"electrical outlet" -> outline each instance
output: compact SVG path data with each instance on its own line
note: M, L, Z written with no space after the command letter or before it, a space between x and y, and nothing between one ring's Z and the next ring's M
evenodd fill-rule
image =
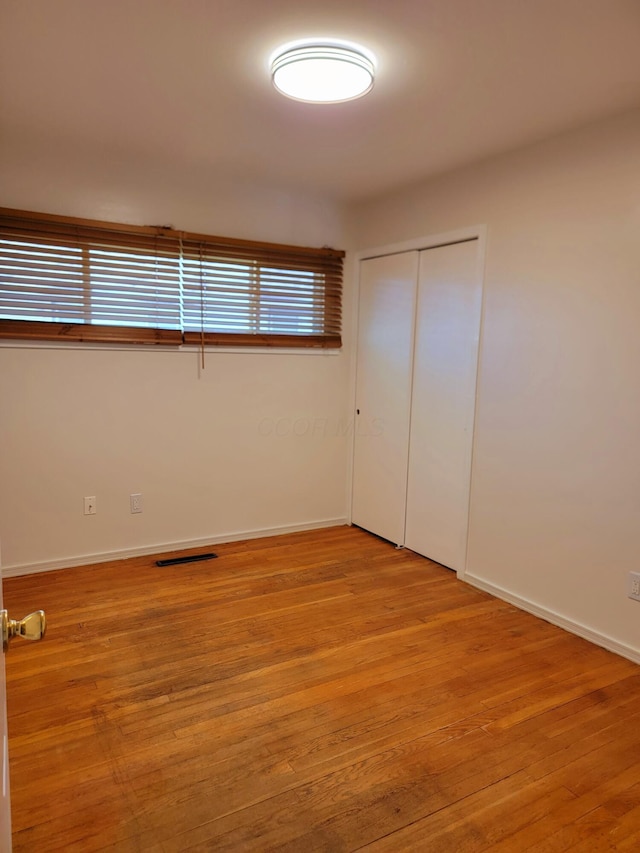
M95 496L84 496L84 515L93 515L97 513L97 504Z
M628 597L635 600L640 601L640 573L636 572L629 572L628 589Z
M130 512L133 514L138 513L142 513L142 493L130 494Z

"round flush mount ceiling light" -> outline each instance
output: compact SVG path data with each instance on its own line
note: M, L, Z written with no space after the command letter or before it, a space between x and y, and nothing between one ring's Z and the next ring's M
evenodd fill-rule
M373 53L359 45L339 40L324 39L312 41L301 41L283 45L272 56L270 62L272 80L276 89L286 96L301 101L319 103L335 103L356 99L370 91L374 81L376 62Z

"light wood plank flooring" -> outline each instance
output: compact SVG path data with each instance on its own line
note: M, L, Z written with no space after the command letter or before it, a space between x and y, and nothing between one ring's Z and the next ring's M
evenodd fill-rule
M49 633L40 645L14 640L7 661L14 846L16 852L162 851L415 851L431 853L640 850L640 667L459 582L451 571L351 527L215 546L218 560L158 569L153 558L140 558L5 580L5 603L14 618L41 607L48 612Z

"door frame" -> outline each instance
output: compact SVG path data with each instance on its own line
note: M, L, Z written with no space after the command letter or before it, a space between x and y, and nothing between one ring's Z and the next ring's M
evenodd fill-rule
M478 383L481 369L483 332L484 328L485 297L484 288L488 235L488 228L486 224L478 224L453 230L374 247L353 252L350 265L349 280L353 282L351 304L351 357L349 379L349 398L351 406L350 424L354 424L356 396L357 353L360 287L360 265L362 261L378 257L415 251L421 251L470 240L477 240L477 263L476 274L479 280L481 293L480 324L478 343L474 413L472 423L471 457L469 461L470 477L468 504L469 508L467 530L467 538L463 568L457 571L457 577L463 579L467 570L471 496L472 492L476 438L475 426L479 392ZM355 425L352 432L347 475L347 522L352 525L352 508L355 438Z
M8 734L7 721L6 692L5 652L3 648L0 652L0 758L1 765L0 772L0 850L10 853L12 848L11 833L10 786L9 773ZM0 609L3 609L2 567L1 544L0 545Z

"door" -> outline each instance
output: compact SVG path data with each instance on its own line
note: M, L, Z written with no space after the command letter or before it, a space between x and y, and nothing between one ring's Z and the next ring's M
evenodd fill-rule
M0 657L0 732L2 736L2 787L0 801L0 850L10 852L12 848L11 837L11 828L9 780L8 737L6 703L6 685L4 652ZM0 561L0 612L3 608L2 593L1 567Z
M478 240L471 240L422 251L420 255L413 375L413 385L409 455L405 544L409 548L457 571L463 570L465 565L473 431L481 304L481 280L478 268Z
M415 251L361 261L357 356L352 522L398 545L404 542L407 472L414 320L419 254Z
M2 736L2 774L0 796L0 853L11 853L12 848L9 779L8 730L7 724L5 654L12 638L19 637L29 640L39 640L43 638L46 630L46 619L43 611L37 611L20 620L12 620L3 608L1 565L0 559L0 643L2 643L2 653L0 657L0 732Z

